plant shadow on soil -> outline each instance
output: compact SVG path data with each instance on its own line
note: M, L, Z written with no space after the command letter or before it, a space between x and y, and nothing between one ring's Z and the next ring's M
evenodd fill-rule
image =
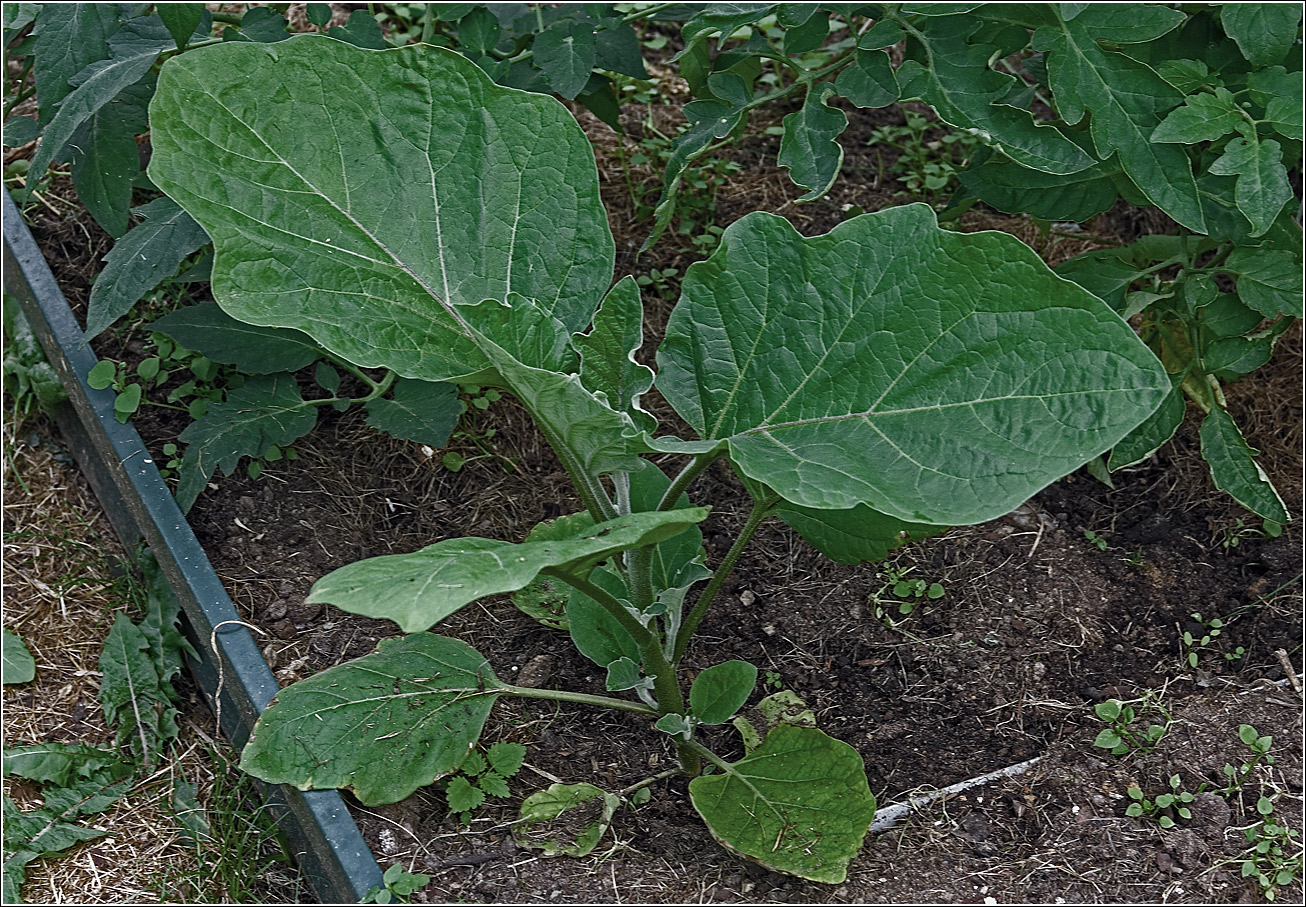
M892 627L876 616L872 595L885 585L884 565L845 567L826 560L777 522L763 527L684 661L690 673L733 658L748 660L808 701L824 730L858 748L881 806L1041 755L1029 773L939 802L868 841L842 886L805 883L744 863L717 846L693 811L681 779L658 784L651 803L619 811L609 835L590 858L545 860L514 845L510 830L517 802L555 778L619 790L670 766L669 740L630 715L501 698L481 743L508 740L528 745L527 767L510 782L514 799L479 808L470 827L459 827L432 788L390 807L352 806L378 861L433 875L415 901L722 902L1053 901L1207 901L1259 896L1236 862L1259 795L1272 795L1289 827L1302 829L1302 709L1273 652L1284 647L1301 663L1301 521L1277 539L1246 538L1226 547L1242 511L1211 485L1191 418L1153 459L1116 475L1112 491L1081 471L1053 485L1010 516L902 548L888 563L947 590ZM497 454L451 474L418 446L378 435L356 414L325 413L295 462L215 480L189 517L243 618L269 632L263 651L283 685L368 652L396 627L303 601L316 578L358 559L468 535L520 540L536 522L581 509L560 467L519 406L507 398L479 416ZM862 112L842 138L848 157L834 197L800 209L784 201L799 193L774 166L774 141L750 138L732 151L746 175L719 193L716 214L722 226L753 209L779 210L806 234L828 231L848 203L871 210L901 201L871 176L884 170L864 141L874 125L902 117L892 110ZM603 693L603 672L578 654L564 634L538 625L501 597L472 604L434 630L472 643L508 681ZM1271 364L1230 389L1231 406L1293 514L1302 514L1300 327L1287 334ZM1248 755L1236 732L1241 723L1274 735L1276 764L1260 768L1229 802L1205 796L1191 821L1171 831L1124 815L1129 784L1157 794L1176 771L1193 792ZM1101 724L1091 706L1105 698L1133 699L1157 691L1172 719L1156 751L1116 757L1091 747ZM669 239L636 264L633 253L648 226L630 224L624 182L608 151L614 135L581 115L596 144L618 250L618 274L684 266L692 259ZM85 288L102 250L57 222L38 220L34 229L75 305L84 312ZM745 493L719 463L690 494L717 507L703 527L710 565L718 562L746 515ZM1014 231L1053 263L1089 246L1048 242L1028 220L974 211L960 228ZM1180 639L1194 612L1225 618L1228 626L1190 669ZM136 422L155 452L181 429L152 409ZM1131 238L1139 212L1112 211L1090 226L1095 234ZM100 355L139 355L140 342L105 336ZM727 755L741 751L728 726L709 741ZM646 293L652 342L665 312ZM655 414L673 426L677 419L653 394ZM1106 551L1085 539L1085 529L1106 540Z

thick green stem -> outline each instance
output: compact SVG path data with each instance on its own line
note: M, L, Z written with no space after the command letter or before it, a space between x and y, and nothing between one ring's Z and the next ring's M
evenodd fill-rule
M780 499L777 495L762 501L755 500L749 516L742 530L696 602L693 609L678 631L672 658L673 663L678 664L683 657L690 639L756 531L769 513L772 506Z
M588 580L559 570L547 569L544 573L557 578L589 596L617 620L636 642L640 649L644 673L654 681L653 693L658 704L656 715L685 713L685 705L673 664L666 659L657 633L645 626L619 601L605 590ZM682 769L687 776L694 777L701 771L701 763L697 755L682 741L675 741Z
M641 702L562 690L539 689L506 685L504 695L553 701L561 701L625 711L657 718L657 711Z
M726 447L723 443L722 446L709 452L697 455L673 480L665 493L657 508L659 512L676 509L679 498L686 492L688 488L711 463L726 454Z
M619 513L598 478L590 475L562 438L537 413L522 394L516 395L523 404L559 459L581 498L583 504L596 523L616 518Z

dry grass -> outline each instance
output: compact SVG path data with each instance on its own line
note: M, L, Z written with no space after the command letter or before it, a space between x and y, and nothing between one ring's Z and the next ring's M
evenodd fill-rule
M105 725L98 699L98 661L102 644L116 613L133 606L121 567L127 556L82 476L69 464L54 427L46 418L7 419L4 428L5 467L4 482L3 603L4 625L23 637L37 664L37 677L29 683L3 687L3 740L5 748L48 742L112 745L113 731ZM183 836L171 799L177 782L195 784L212 823L241 819L229 798L213 803L215 783L220 791L232 785L231 749L210 739L211 717L191 692L189 703L182 703L182 732L167 762L138 772L138 780L128 795L104 813L91 817L91 824L111 834L75 847L62 858L49 858L29 864L23 895L28 903L228 902L231 889L211 848L200 850ZM5 778L4 792L23 808L39 806L37 786ZM258 886L258 901L271 901L281 889L295 901L302 888L287 877ZM254 878L240 882L254 888Z

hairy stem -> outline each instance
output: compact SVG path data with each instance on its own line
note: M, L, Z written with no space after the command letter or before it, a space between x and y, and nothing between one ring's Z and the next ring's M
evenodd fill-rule
M776 495L763 500L755 500L745 525L720 564L677 633L672 661L678 664L683 657L690 639L753 536L780 497Z

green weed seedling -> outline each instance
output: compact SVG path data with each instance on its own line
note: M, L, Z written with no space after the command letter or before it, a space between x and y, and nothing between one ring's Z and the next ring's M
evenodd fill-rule
M1276 901L1279 889L1295 884L1303 869L1303 853L1301 844L1297 842L1298 831L1290 828L1274 814L1274 801L1268 797L1260 797L1257 804L1257 812L1263 819L1243 831L1249 847L1241 864L1241 877L1255 878L1266 901Z
M1187 807L1195 800L1195 795L1183 789L1179 774L1174 774L1168 779L1169 791L1156 796L1154 800L1147 798L1139 787L1131 785L1126 791L1131 802L1126 809L1126 817L1145 817L1153 820L1161 827L1167 829L1175 827L1175 817L1186 820L1192 818L1191 810Z
M519 744L501 741L491 745L483 754L475 750L471 751L453 776L445 782L445 794L450 811L458 816L459 822L464 825L470 824L472 810L480 806L487 797L505 798L511 795L506 781L520 770L526 753L526 748Z
M980 138L969 132L946 131L940 138L927 141L926 134L941 127L918 112L904 110L905 122L902 126L890 125L876 127L868 141L869 146L886 145L896 147L901 152L889 171L913 197L926 199L936 207L958 188L957 179L970 157L980 146Z
M1227 763L1223 768L1223 773L1230 782L1223 792L1227 795L1241 788L1259 764L1273 765L1276 759L1270 752L1273 742L1273 737L1269 735L1261 735L1253 725L1243 724L1238 727L1238 738L1251 750L1253 757L1250 761L1242 762L1238 767Z
M945 589L940 582L929 583L919 578L910 579L906 578L916 568L899 569L888 565L882 572L887 580L879 589L868 596L868 601L873 605L875 617L892 629L897 625L888 609L893 608L897 614L905 617L911 615L924 600L936 600L944 597Z
M414 873L404 870L402 864L393 864L383 873L383 884L371 887L360 903L369 904L410 903L412 894L431 883L431 877L423 873Z
M777 518L840 563L878 562L903 543L1000 516L1126 436L1171 389L1165 371L1122 319L1093 295L1057 278L1028 246L1003 233L951 233L923 203L848 218L824 236L802 237L785 218L755 211L725 228L711 257L688 268L652 368L643 364L643 301L633 276L614 278L615 250L591 145L570 112L549 96L499 86L463 55L427 45L374 52L323 36L301 35L269 45L232 41L176 57L162 67L151 113L151 181L199 222L215 244L212 289L230 316L302 332L357 369L383 369L418 383L472 382L513 394L555 452L583 510L538 525L523 539L457 538L345 566L316 581L308 600L395 622L404 635L383 639L375 652L290 685L261 716L242 754L242 768L268 782L351 789L363 804L394 803L462 766L501 696L625 711L673 750L694 808L726 848L773 870L828 884L843 881L868 832L876 807L858 750L808 723L777 722L750 753L727 759L700 729L730 723L755 695L759 669L739 659L684 672L690 645L760 525ZM471 603L530 591L540 581L565 592L566 633L606 677L604 694L508 684L470 643L429 631ZM523 801L523 818L576 833L574 842L544 841L545 852L592 852L622 799L589 783L560 783ZM697 480L713 463L733 470L751 500L726 553L710 567L699 526L711 508L690 502ZM676 437L640 404L654 386L689 429ZM334 86L329 100L302 89L306 79ZM589 818L552 823L573 808Z
M1096 716L1109 724L1097 734L1093 745L1117 755L1123 755L1132 751L1151 752L1158 744L1167 731L1170 719L1168 714L1150 694L1141 699L1133 701L1142 703L1136 711L1133 705L1114 699L1109 699L1097 704L1094 709ZM1159 712L1164 718L1164 722L1149 724L1145 729L1137 730L1132 725L1139 716L1150 711Z
M1104 552L1109 549L1109 544L1106 538L1102 535L1092 530L1086 529L1084 532L1084 538L1099 551Z

